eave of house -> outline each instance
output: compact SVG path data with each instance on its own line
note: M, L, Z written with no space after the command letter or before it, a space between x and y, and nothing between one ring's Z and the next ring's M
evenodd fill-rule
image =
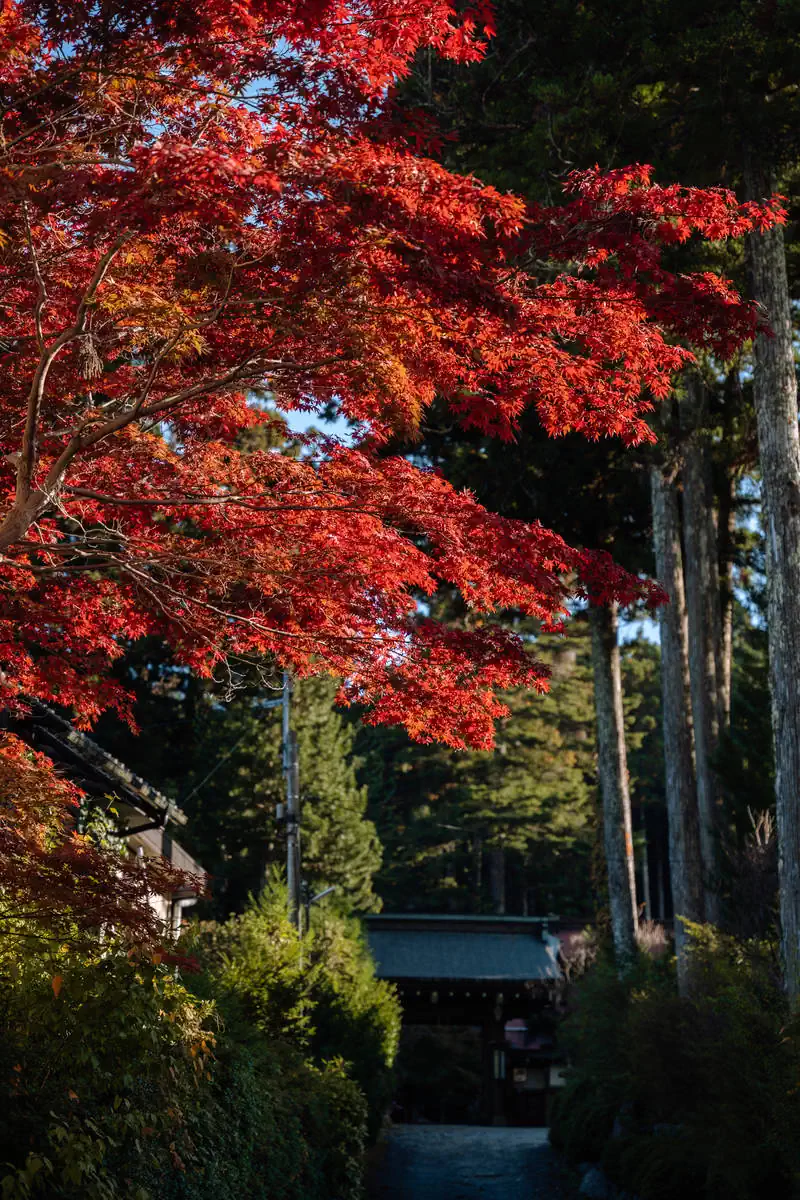
M8 725L27 742L45 753L67 769L71 779L93 796L113 796L122 806L122 816L131 817L130 824L136 826L136 813L161 827L169 824L185 825L187 818L177 804L130 769L47 705L37 700L28 700L30 712L12 720Z

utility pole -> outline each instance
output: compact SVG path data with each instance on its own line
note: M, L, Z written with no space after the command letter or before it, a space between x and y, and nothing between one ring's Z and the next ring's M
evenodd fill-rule
M289 674L286 670L283 674L282 707L282 756L285 785L285 805L279 806L278 817L284 819L286 831L287 861L287 882L289 917L292 924L299 930L301 918L299 769L297 739L291 727L291 706L292 686Z

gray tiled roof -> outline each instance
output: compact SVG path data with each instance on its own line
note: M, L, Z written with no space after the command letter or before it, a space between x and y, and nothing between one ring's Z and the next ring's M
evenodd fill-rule
M479 929L465 930L426 928L389 929L376 927L378 921L368 922L368 943L376 964L379 977L390 979L441 979L513 981L559 979L561 974L552 945L542 940L537 932L504 932L499 930Z
M145 812L165 817L174 823L182 825L186 824L186 816L174 801L162 793L101 747L92 739L41 701L32 699L31 704L33 726L40 725L45 730L50 741L67 746L99 775L108 781L109 790L113 792L120 791L122 799L128 799Z

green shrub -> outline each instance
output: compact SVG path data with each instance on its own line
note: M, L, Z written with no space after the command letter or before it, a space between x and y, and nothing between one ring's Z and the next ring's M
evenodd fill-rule
M368 1101L370 1137L375 1137L392 1094L393 1066L399 1040L401 1011L394 987L375 978L374 967L357 922L330 912L317 912L313 930L301 939L288 920L285 888L275 885L250 904L246 912L220 926L209 923L196 930L190 945L205 967L206 981L198 985L217 997L228 1026L235 1027L239 1040L246 1039L254 1028L264 1035L280 1038L307 1052L318 1065L335 1058L344 1061L347 1073L359 1084Z
M191 930L184 939L184 948L199 959L205 977L194 981L195 989L215 995L230 1012L243 1019L248 1027L271 1039L286 1040L299 1047L308 1046L313 1008L312 989L319 968L309 960L306 946L288 919L285 889L274 885L250 905L243 915L233 917L221 924L205 922Z
M80 1196L88 1200L145 1195L128 1173L128 1164L143 1160L164 1171L194 1154L187 1120L209 1084L214 1042L213 1005L195 1000L164 966L130 957L119 947L98 943L78 950L21 937L0 946L0 995L1 999L0 1074L7 1099L0 1112L0 1158L9 1168L2 1180L3 1197Z
M279 1044L268 1046L265 1042L246 1048L225 1040L215 1070L213 1087L191 1122L191 1131L198 1151L190 1169L146 1176L145 1183L158 1200L316 1200L360 1200L366 1127L365 1103L358 1086L344 1076L337 1062L318 1069L308 1064L293 1048Z
M614 1090L603 1086L603 1081L596 1081L582 1073L572 1078L558 1094L554 1103L551 1118L551 1143L573 1161L580 1162L599 1159L607 1140L611 1134L619 1104L619 1099Z
M692 998L678 999L671 971L662 964L641 960L628 978L620 982L609 963L600 963L578 987L576 1012L564 1024L574 1069L554 1111L552 1140L574 1159L598 1158L618 1185L645 1200L681 1200L700 1195L706 1200L744 1200L763 1195L779 1198L800 1195L800 1094L800 1024L790 1016L780 987L776 947L758 941L739 942L708 926L692 926Z
M635 1186L639 1200L671 1200L679 1196L684 1200L698 1200L706 1195L706 1164L701 1146L680 1130L667 1130L659 1134L615 1138L607 1142L602 1158L602 1165L610 1176L626 1188Z
M322 914L313 936L312 955L318 967L313 987L315 1005L314 1028L311 1045L318 1062L337 1056L349 1064L349 1072L364 1093L368 1106L370 1139L375 1138L392 1097L394 1085L394 1065L398 1049L401 1024L401 1009L394 986L376 978L374 966L358 923L329 913Z
M368 1122L374 1132L386 1105L400 1014L394 991L377 981L357 927L338 917L326 917L314 936L301 941L285 917L285 893L276 890L225 926L204 926L193 939L205 969L181 982L166 964L130 955L109 941L68 948L22 938L0 944L0 1079L7 1099L0 1109L0 1193L4 1200L52 1197L74 1200L337 1200L359 1200Z

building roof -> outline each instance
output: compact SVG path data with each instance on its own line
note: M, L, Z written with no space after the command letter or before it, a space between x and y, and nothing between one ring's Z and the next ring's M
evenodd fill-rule
M559 942L547 932L545 919L391 914L367 917L367 937L379 977L394 980L445 980L513 982L556 980L562 976L557 958Z
M27 698L28 711L24 714L2 714L2 723L22 738L25 743L45 753L87 795L101 801L114 799L121 826L113 835L124 838L130 850L151 857L163 857L174 866L191 875L204 876L204 868L172 837L171 826L186 824L187 818L175 802L134 772L43 702ZM169 900L196 899L197 889L188 885L171 892Z
M22 735L25 740L69 768L70 775L79 785L92 794L110 794L163 824L170 822L182 825L186 824L186 816L174 801L152 786L47 705L37 700L29 700L30 712L25 716L15 720L12 727Z

